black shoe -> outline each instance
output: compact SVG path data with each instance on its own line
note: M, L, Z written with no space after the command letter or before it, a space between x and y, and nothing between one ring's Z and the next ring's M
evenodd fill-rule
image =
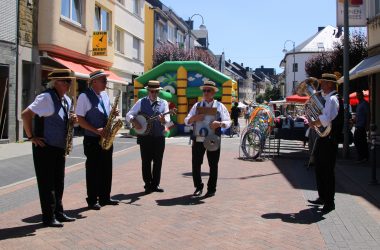
M49 221L44 221L43 224L48 227L63 227L63 224L58 221L59 220L53 219Z
M56 215L56 220L58 220L60 222L71 222L75 221L75 218L70 217L63 213Z
M335 204L333 203L331 204L325 204L322 209L322 211L321 209L322 213L326 214L334 210L335 210Z
M201 186L197 187L194 193L193 192L193 196L200 196L202 194L204 185L202 182Z
M101 206L97 203L93 204L88 204L88 208L92 210L100 210L101 208Z
M153 192L164 192L164 189L163 189L158 186L153 188L150 190Z
M101 201L99 203L100 206L112 205L115 206L113 205L118 205L119 203L119 201L117 200L111 199L107 199L109 200Z
M149 194L153 192L152 191L150 188L145 188L145 194Z
M308 200L309 203L316 205L324 205L324 203L322 199L318 198L315 200Z
M215 195L216 191L207 191L207 192L204 197L207 197L205 198L210 197L216 196Z

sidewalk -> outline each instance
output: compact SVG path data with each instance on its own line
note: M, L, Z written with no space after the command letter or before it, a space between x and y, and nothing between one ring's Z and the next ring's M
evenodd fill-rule
M308 206L306 199L316 197L313 171L307 171L303 165L305 159L302 150L280 155L272 160L265 160L261 162L238 160L239 138L223 138L217 194L211 198L192 198L190 194L194 191L191 175L191 149L188 144L188 138L167 138L161 185L166 192L144 195L141 174L139 148L135 146L114 155L113 197L123 201L119 206L104 207L99 211L87 211L85 200L86 193L83 164L70 169L66 174L64 205L68 213L78 219L72 223L66 223L63 229L43 228L40 223L40 210L36 185L34 180L0 191L0 249L188 249L348 249L380 249L380 231L379 204L359 194L360 188L348 177L339 173L342 167L337 167L337 183L336 210L324 216L316 208ZM207 160L205 160L203 179L207 182Z

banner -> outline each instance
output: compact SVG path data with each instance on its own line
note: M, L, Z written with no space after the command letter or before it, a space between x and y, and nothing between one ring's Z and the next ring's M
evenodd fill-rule
M92 56L107 56L107 46L108 42L107 33L106 31L95 31L93 32L92 45Z
M369 0L348 0L349 2L349 26L352 27L359 27L366 26L367 24L366 2ZM337 26L344 26L344 0L337 0Z

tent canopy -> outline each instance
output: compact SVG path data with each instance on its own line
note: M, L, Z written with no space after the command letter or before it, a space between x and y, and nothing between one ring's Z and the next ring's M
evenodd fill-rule
M286 97L286 101L289 102L301 103L305 103L310 99L308 98L310 97L306 96L293 95L291 96Z

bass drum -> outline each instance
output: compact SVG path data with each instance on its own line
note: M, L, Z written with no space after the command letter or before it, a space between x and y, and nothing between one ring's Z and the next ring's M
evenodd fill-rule
M244 134L242 139L241 146L242 151L246 158L255 159L259 157L263 150L262 135L259 129L258 128L254 128L249 130Z

